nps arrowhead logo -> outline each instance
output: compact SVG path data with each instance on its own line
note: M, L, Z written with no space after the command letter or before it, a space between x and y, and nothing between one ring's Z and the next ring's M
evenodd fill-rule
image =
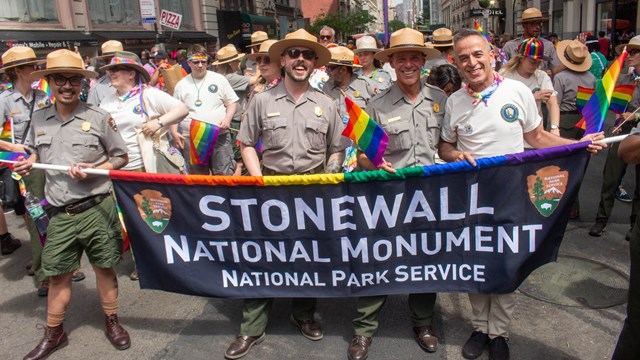
M530 196L530 200L540 214L546 217L550 216L558 206L565 192L568 181L569 171L560 171L559 166L548 166L538 170L535 174L527 177L528 191Z
M157 233L162 233L168 224L171 217L171 202L169 198L164 197L159 191L153 190L143 190L138 194L134 195L134 199L138 208L141 217L152 230Z

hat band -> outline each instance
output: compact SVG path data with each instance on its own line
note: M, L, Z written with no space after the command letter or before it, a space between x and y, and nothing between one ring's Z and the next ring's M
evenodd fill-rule
M544 17L540 16L541 17L524 18L521 20L524 24L524 22L541 21L544 20Z
M453 39L443 40L434 40L436 39L432 40L432 44L436 45L437 44L451 44L453 41Z
M258 45L262 43L267 40L269 39L263 39L261 40L257 40L256 42L252 42L249 46L253 46Z
M10 62L4 63L2 68L10 67L11 66L15 66L32 62L36 62L39 60L36 58L31 58L29 59L25 59L17 60Z
M401 45L396 45L389 48L392 49L406 47L419 47L427 49L426 48L426 47L421 44L399 44Z
M129 64L138 65L138 64L135 60L127 58L114 56L111 60L109 65L125 64Z
M218 62L228 61L227 60L233 59L239 56L239 54L234 54L236 55L233 55L229 57L224 58L220 58L219 57Z
M331 62L347 65L353 65L354 61L352 60L336 60L332 59Z
M568 48L566 48L564 52L565 59L568 61L572 64L576 65L580 65L584 62L584 58L581 62L579 62L571 58L569 53L567 52Z
M83 68L73 67L64 66L54 67L48 67L47 65L46 71L49 72L64 72L65 70L84 71L88 71Z

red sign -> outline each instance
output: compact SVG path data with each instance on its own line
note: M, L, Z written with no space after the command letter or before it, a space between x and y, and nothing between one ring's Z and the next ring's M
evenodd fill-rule
M180 14L165 10L162 10L161 13L160 21L160 25L168 27L173 29L178 30L181 24L182 19L182 15Z

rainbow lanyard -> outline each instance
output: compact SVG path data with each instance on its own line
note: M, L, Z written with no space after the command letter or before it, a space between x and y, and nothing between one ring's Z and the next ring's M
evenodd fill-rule
M476 105L481 101L487 104L489 99L495 92L500 84L505 78L494 71L494 80L492 84L481 92L475 92L470 88L468 84L464 85L468 93L473 99L472 105Z

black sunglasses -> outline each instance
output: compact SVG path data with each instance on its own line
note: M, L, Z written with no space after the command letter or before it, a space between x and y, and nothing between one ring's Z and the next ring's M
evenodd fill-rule
M286 54L291 58L295 59L299 58L301 54L305 60L310 60L315 59L317 58L316 53L312 50L287 49Z
M262 63L266 65L270 64L271 62L270 58L265 56L266 57L259 56L261 57L257 57L255 61L257 62L255 63Z
M632 50L628 50L628 54L631 55L635 55L639 53L640 53L640 49L630 49Z
M330 35L320 35L320 37L319 35L320 39L325 39L327 40L332 38L332 36Z
M78 86L82 84L83 77L79 76L67 77L59 75L52 75L51 78L55 84L55 85L59 86L63 86L68 82L73 86Z

